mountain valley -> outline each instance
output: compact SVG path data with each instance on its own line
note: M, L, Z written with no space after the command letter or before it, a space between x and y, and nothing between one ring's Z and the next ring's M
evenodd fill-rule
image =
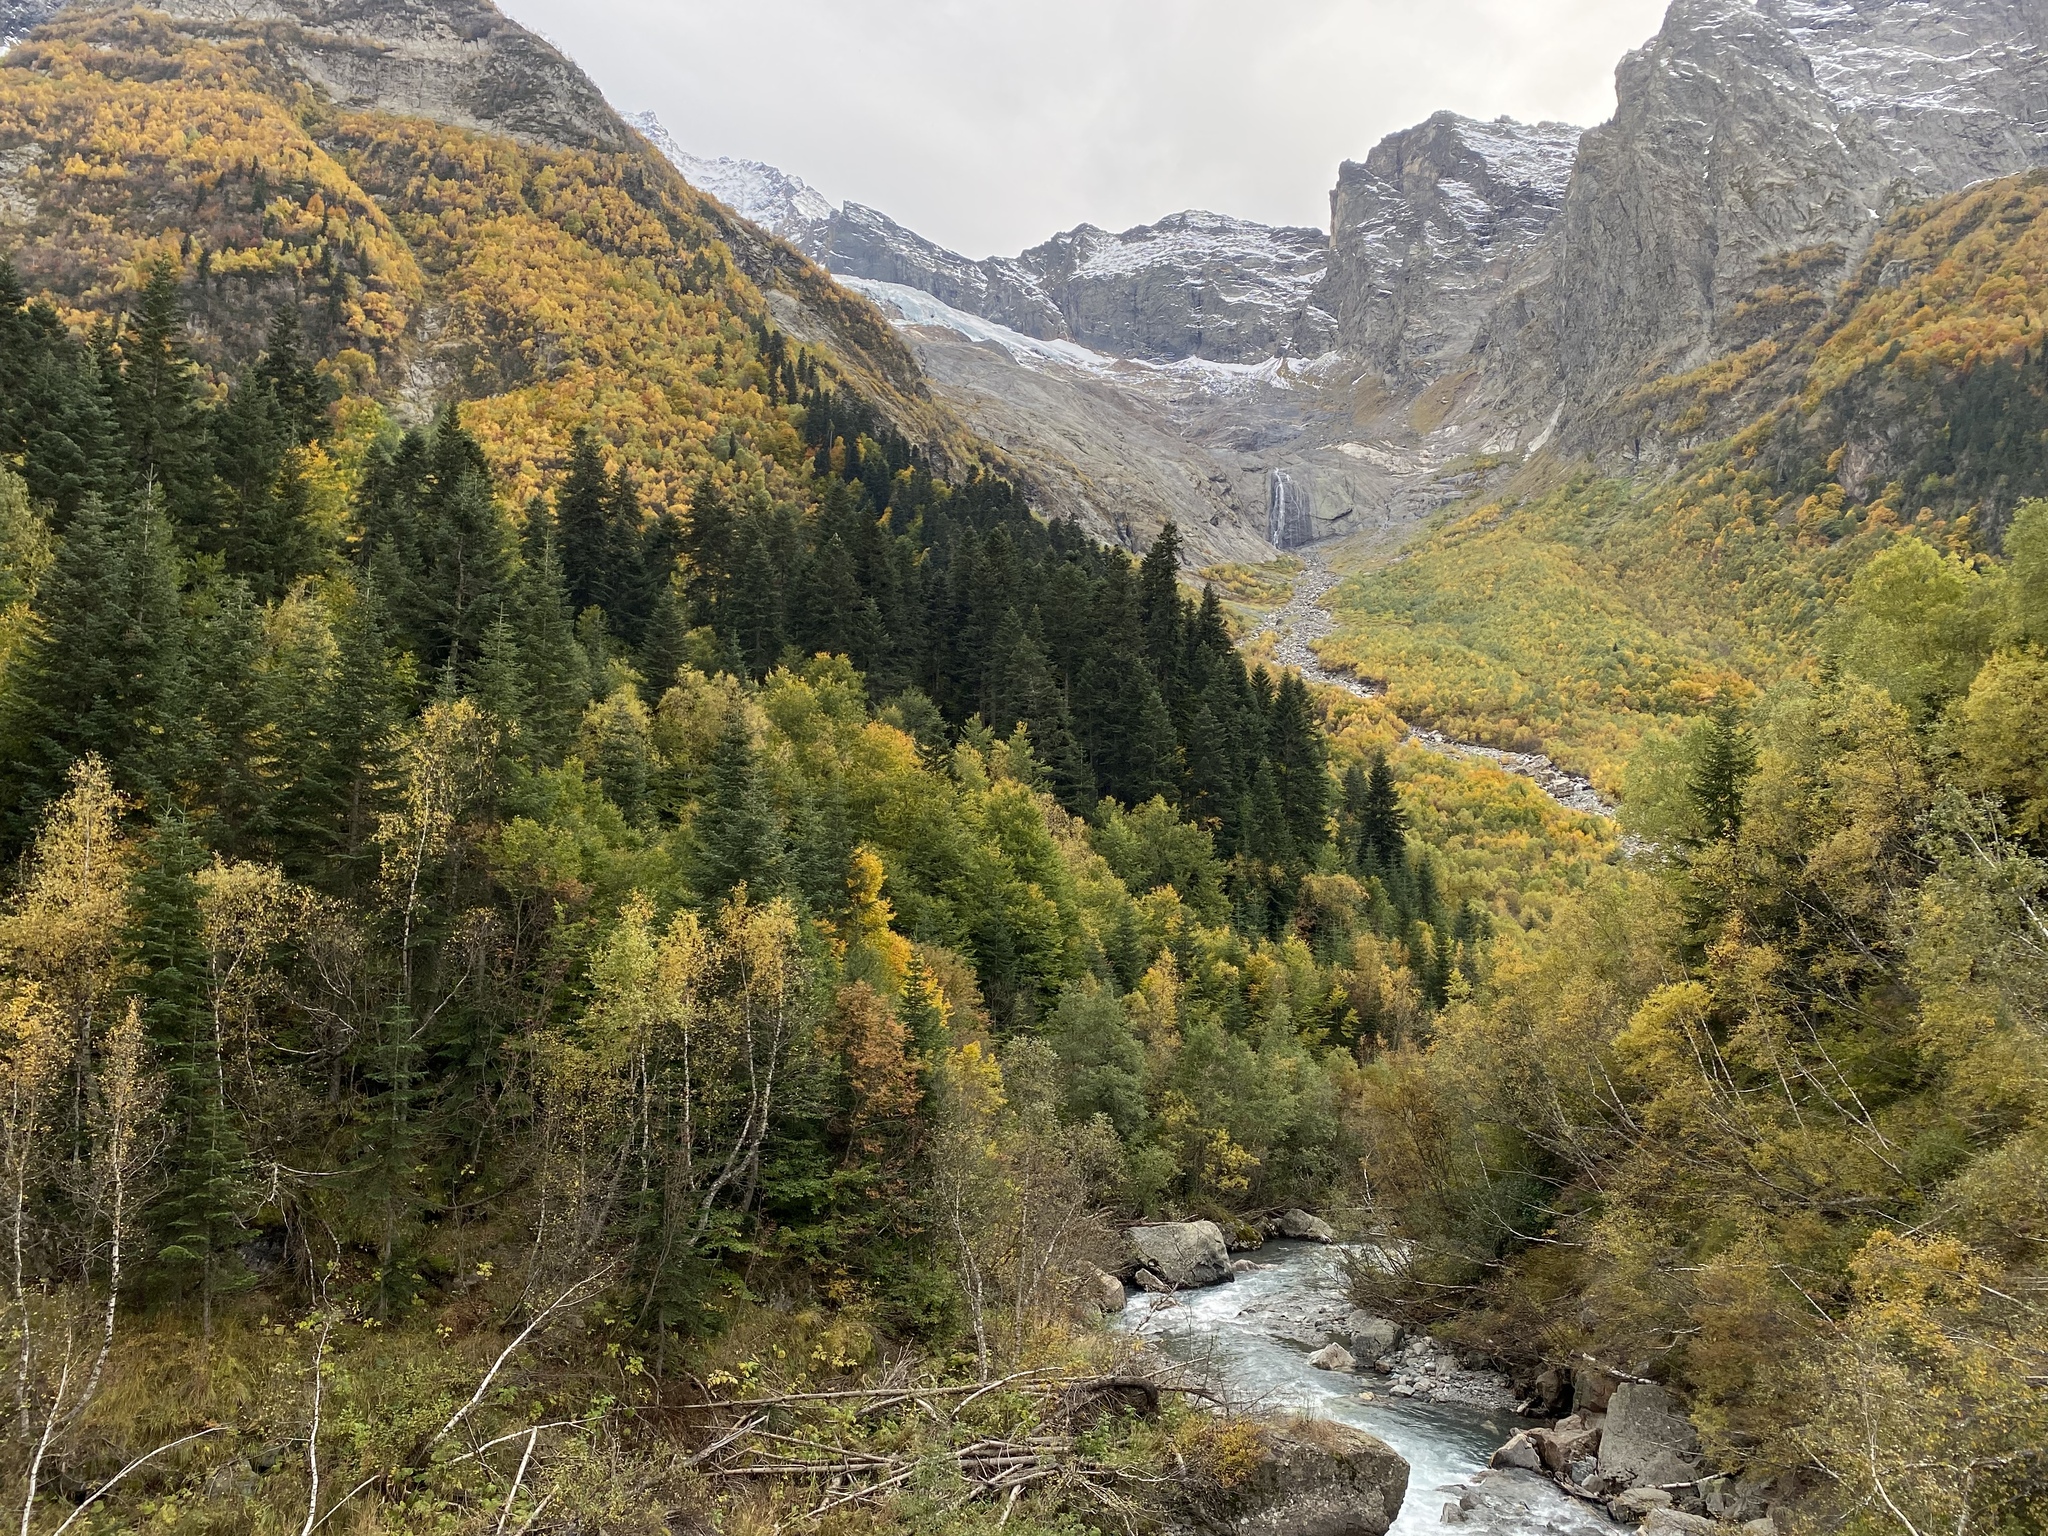
M1680 0L1616 73L1616 113L1590 128L1438 113L1336 166L1327 228L1276 227L1191 208L1118 232L1081 222L1014 255L970 257L760 161L703 158L487 0L0 0L0 1356L0 1514L24 1536L358 1535L1407 1536L1442 1525L1704 1536L2011 1536L2048 1527L2048 740L2048 0ZM1244 1277L1271 1314L1252 1330L1220 1289ZM786 84L767 38L753 68L766 112Z

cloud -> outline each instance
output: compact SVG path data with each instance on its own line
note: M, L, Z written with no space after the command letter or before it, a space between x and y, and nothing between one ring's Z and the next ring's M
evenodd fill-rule
M1475 116L1596 122L1612 113L1614 64L1657 30L1665 0L1137 0L500 0L513 17L543 32L582 64L623 111L655 110L686 149L767 161L808 180L831 197L874 205L930 237L971 254L1012 253L1082 221L1118 229L1199 206L1274 223L1325 224L1338 161L1362 156L1382 136L1445 108Z

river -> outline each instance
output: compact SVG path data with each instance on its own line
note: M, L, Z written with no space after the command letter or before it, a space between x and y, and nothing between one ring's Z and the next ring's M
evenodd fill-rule
M1264 1411L1300 1411L1365 1429L1391 1446L1410 1463L1409 1492L1390 1536L1444 1532L1444 1505L1465 1502L1462 1528L1490 1536L1612 1536L1621 1528L1533 1473L1487 1470L1488 1457L1526 1421L1482 1409L1388 1398L1378 1376L1317 1371L1306 1364L1309 1347L1278 1335L1281 1315L1343 1292L1342 1252L1312 1244L1278 1241L1261 1248L1255 1259L1275 1267L1240 1276L1235 1283L1164 1297L1133 1295L1119 1325L1190 1365L1234 1406Z

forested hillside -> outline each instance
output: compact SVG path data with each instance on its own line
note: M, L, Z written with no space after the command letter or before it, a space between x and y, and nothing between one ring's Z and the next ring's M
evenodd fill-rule
M974 1380L1099 1348L1071 1331L1081 1260L1108 1255L1102 1211L1217 1215L1327 1200L1356 1170L1361 1053L1409 1037L1482 977L1491 929L1582 880L1599 847L1529 809L1501 848L1453 861L1415 841L1374 721L1332 744L1300 680L1244 666L1215 597L1189 598L1171 530L1142 563L1031 516L1013 485L895 427L927 410L866 358L792 338L718 237L721 216L633 154L554 149L383 114L336 114L280 73L260 38L203 40L144 14L63 22L0 67L0 132L22 145L11 258L0 274L0 829L11 872L0 936L13 1427L4 1461L28 1530L500 1526L557 1507L717 1510L727 1492L681 1467L695 1442L660 1415L728 1389L825 1387L875 1366ZM1187 1414L1100 1454L1104 1478L1229 1464L1224 1426ZM553 1425L508 1499L490 1441Z
M1705 1465L1737 1476L1721 1510L1768 1497L1783 1528L1884 1532L2036 1530L2048 1516L2048 1333L2042 1329L2048 930L2043 928L2048 519L2039 453L2048 425L2039 383L2041 179L2028 176L1901 214L1846 291L1829 300L1790 261L1755 302L1753 345L1713 369L1646 387L1635 400L1646 472L1629 482L1553 465L1525 470L1523 496L1451 513L1407 559L1348 584L1330 656L1387 681L1386 706L1461 734L1556 754L1618 794L1634 855L1499 958L1482 987L1438 1018L1427 1049L1395 1048L1368 1065L1364 1130L1377 1226L1403 1239L1401 1262L1358 1276L1357 1299L1498 1353L1531 1347L1591 1392L1602 1379L1658 1383L1687 1407Z
M1320 1209L1366 1254L1348 1272L1367 1338L1433 1332L1429 1360L1545 1413L1598 1412L1617 1383L1668 1391L1689 1422L1672 1520L1769 1513L1778 1532L2023 1533L2048 1524L2048 1122L2048 460L2041 339L2048 180L1997 181L1896 215L1838 292L1839 250L1782 257L1719 329L1721 362L1635 388L1599 427L1621 458L1470 465L1506 493L1450 509L1405 556L1344 585L1326 655L1386 689L1342 698L1243 655L1242 616L1283 603L1303 561L1190 573L1171 525L1141 558L1037 515L999 457L957 429L876 311L676 177L555 50L473 0L281 1L259 13L178 0L165 12L81 4L0 57L0 1365L0 1513L25 1536L126 1532L1207 1532L1278 1473L1275 1431L1146 1373L1098 1315L1123 1303L1132 1222L1209 1219L1237 1246ZM1422 744L1410 725L1557 757L1620 801L1617 820L1569 813L1529 783Z

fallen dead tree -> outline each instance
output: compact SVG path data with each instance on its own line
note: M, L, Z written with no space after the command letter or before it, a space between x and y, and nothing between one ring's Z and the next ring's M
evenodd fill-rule
M691 1459L700 1475L718 1480L810 1483L823 1495L808 1517L865 1501L878 1500L918 1480L953 1482L952 1507L997 1497L1012 1505L1027 1488L1039 1487L1086 1496L1128 1523L1138 1512L1130 1493L1175 1479L1099 1462L1081 1451L1077 1436L1116 1413L1154 1419L1168 1393L1215 1401L1207 1389L1145 1376L1082 1376L1042 1369L960 1386L885 1383L874 1387L743 1399L710 1399L689 1408L699 1414L731 1413L737 1422L711 1432L708 1444ZM855 1423L891 1411L914 1413L929 1426L928 1439L911 1449L883 1451L805 1435L793 1420L811 1406L852 1410ZM1040 1432L1021 1436L979 1433L961 1422L971 1408L998 1393L1033 1398L1040 1406Z

